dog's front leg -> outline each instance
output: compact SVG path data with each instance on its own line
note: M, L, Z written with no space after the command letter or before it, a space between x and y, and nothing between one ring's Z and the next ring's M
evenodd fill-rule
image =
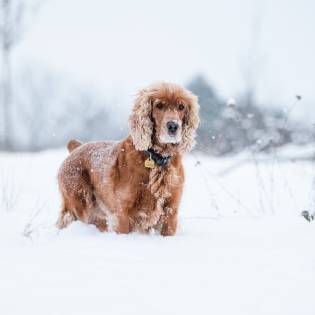
M176 234L177 226L177 208L175 208L167 206L167 207L164 208L164 211L163 222L161 230L161 235L166 236L172 236Z
M130 232L129 221L128 212L124 213L126 212L123 211L117 215L116 219L116 223L114 229L116 233L123 234L127 234Z
M176 234L177 226L177 220L178 210L182 194L183 186L181 182L176 185L169 186L172 187L172 188L170 192L170 197L165 200L164 209L164 214L162 220L162 222L161 235L166 236L172 236Z

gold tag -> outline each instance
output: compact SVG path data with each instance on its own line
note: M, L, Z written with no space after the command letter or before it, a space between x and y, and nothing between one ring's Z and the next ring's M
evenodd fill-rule
M149 158L145 160L145 166L146 168L150 168L153 169L155 166L155 164L154 160L153 160L150 158Z

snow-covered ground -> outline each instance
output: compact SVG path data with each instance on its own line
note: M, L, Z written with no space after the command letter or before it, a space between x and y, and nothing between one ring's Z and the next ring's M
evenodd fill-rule
M210 314L257 315L261 314L294 315L315 315L315 222L309 223L300 216L300 211L311 208L315 192L311 184L315 173L315 166L308 162L283 161L280 157L295 156L309 156L315 149L311 147L305 149L289 148L270 156L245 154L235 157L220 159L192 155L185 158L186 186L180 212L180 226L177 236L165 238L155 235L144 236L139 234L121 235L99 232L92 226L83 225L79 222L73 223L68 229L58 232L54 226L58 213L60 201L56 181L56 171L67 153L63 150L51 151L35 154L0 154L0 314L57 314L140 314Z

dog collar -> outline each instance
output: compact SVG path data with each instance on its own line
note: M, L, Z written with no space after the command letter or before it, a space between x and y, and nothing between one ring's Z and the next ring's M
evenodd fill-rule
M155 164L159 166L164 167L168 162L171 158L171 156L167 156L165 157L160 154L156 152L152 149L147 149L149 150L144 151L149 157L145 162L145 166L148 168L154 168L155 166Z

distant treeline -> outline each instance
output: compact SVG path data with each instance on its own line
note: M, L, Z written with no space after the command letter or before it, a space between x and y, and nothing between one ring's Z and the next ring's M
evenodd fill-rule
M83 141L88 141L102 139L119 139L128 134L126 117L123 121L115 104L110 103L90 90L70 84L61 78L42 71L34 71L34 69L28 69L19 74L12 82L12 95L10 107L10 134L7 138L6 144L1 142L1 150L20 151L35 151L57 147L64 147L68 139L77 138ZM305 144L315 140L312 128L306 128L297 122L292 123L287 114L279 109L267 110L265 106L259 106L250 93L238 99L236 105L232 102L228 103L218 96L215 90L203 76L197 76L189 82L186 87L199 96L201 122L197 137L197 145L195 149L213 155L221 155L239 152L247 148L259 151L266 150L289 143Z
M237 102L224 100L217 95L213 87L207 82L203 76L197 76L188 84L188 88L199 96L201 124L198 133L196 150L208 153L214 155L221 155L240 152L246 148L256 151L267 151L280 146L290 143L301 145L313 142L315 138L314 128L290 119L290 108L288 112L276 106L265 106L271 104L258 104L255 100L252 91L248 91L245 95L239 97ZM293 101L292 107L297 106L301 99L301 97L297 95Z

